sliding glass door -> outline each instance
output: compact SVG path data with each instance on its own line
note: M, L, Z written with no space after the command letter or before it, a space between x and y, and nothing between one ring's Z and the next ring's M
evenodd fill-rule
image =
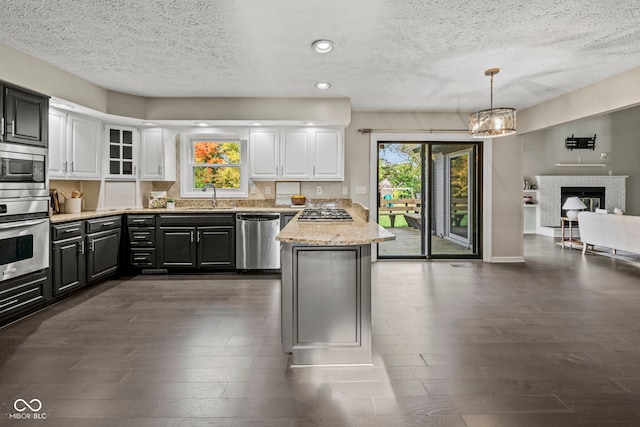
M396 235L396 240L378 244L378 258L480 258L480 179L481 147L479 143L461 142L408 142L390 141L378 143L378 197L377 216L379 224Z

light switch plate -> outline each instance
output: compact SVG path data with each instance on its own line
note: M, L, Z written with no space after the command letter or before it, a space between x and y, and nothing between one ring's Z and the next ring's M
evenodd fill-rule
M348 187L342 187L342 195L346 195L344 196L348 195Z
M356 186L355 193L361 195L367 194L367 187L365 186Z
M265 193L267 194L271 194L271 186L266 186L265 189Z

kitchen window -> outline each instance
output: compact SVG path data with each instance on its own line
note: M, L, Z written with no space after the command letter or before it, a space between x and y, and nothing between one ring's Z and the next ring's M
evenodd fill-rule
M182 150L181 163L181 197L187 197L198 198L211 197L211 192L202 192L204 185L211 182L216 188L217 197L247 197L248 168L246 166L246 141L226 135L208 134L182 134L181 139Z

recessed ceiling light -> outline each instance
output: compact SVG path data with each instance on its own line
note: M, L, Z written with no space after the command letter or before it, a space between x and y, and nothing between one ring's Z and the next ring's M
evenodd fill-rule
M311 45L315 52L322 54L325 54L330 52L333 50L334 44L332 41L324 39L314 41Z
M318 82L314 85L317 89L324 90L329 89L331 86L332 85L328 82Z
M210 125L209 123L203 122L195 122L194 124L201 127L205 127Z
M149 126L155 126L156 124L156 123L148 121L144 121L143 123L142 121L142 125Z

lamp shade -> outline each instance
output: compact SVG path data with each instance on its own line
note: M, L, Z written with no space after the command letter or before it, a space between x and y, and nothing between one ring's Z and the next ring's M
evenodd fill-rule
M567 210L581 210L586 208L587 206L583 203L579 197L575 196L574 197L570 197L566 199L565 203L563 204L562 209Z
M490 108L473 113L469 115L469 133L472 138L488 138L506 136L516 133L516 109L508 107L493 108L493 78L495 74L499 73L500 68L492 68L485 71L485 75L491 77L491 99Z
M469 132L471 137L476 138L498 137L510 135L516 133L516 110L512 108L493 108L480 111L470 114L469 119Z

